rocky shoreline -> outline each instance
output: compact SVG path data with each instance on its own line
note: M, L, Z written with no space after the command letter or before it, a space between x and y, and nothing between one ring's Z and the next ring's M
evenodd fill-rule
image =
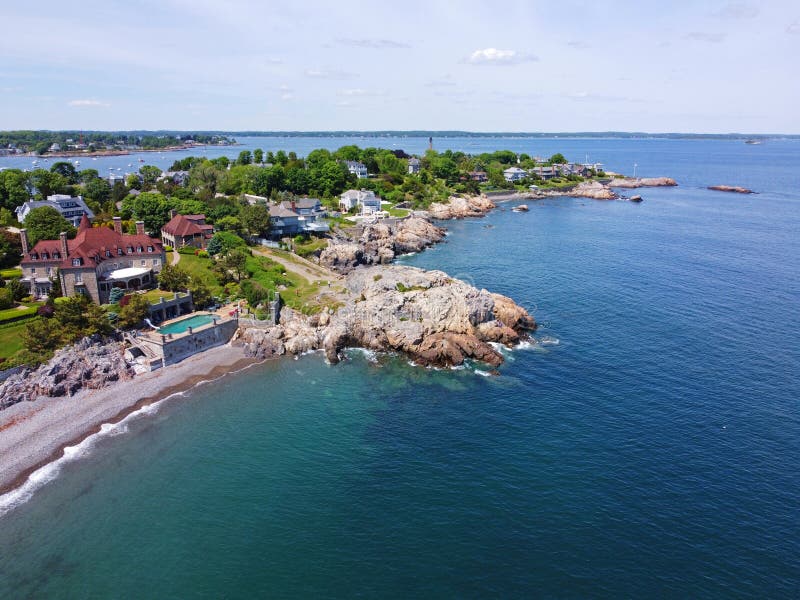
M747 194L754 194L755 192L747 188L742 187L738 186L720 185L707 186L707 189L714 191L719 191L732 193Z
M427 271L413 267L399 266L374 266L355 269L344 280L351 299L334 313L326 312L320 315L306 316L290 309L282 309L279 324L269 329L249 328L243 330L241 338L246 356L262 359L284 355L296 355L315 350L323 350L329 362L339 362L341 351L347 347L358 347L381 352L397 351L408 355L415 363L426 366L458 366L470 358L497 368L503 361L503 356L492 344L515 345L536 327L535 319L508 297L475 288L440 271Z

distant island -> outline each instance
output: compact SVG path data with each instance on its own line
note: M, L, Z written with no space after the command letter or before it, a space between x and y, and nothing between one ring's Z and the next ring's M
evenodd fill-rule
M23 154L32 154L65 157L72 156L125 154L131 152L163 150L181 150L204 145L233 145L236 141L225 135L196 132L159 132L137 131L104 132L92 131L47 131L20 130L0 132L0 156Z

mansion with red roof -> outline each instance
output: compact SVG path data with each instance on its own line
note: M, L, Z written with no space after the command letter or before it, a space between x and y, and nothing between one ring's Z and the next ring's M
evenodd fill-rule
M205 223L205 214L187 215L182 215L173 210L171 220L164 225L161 230L162 244L169 245L176 249L186 246L193 246L199 249L205 249L207 243L213 235L213 226Z
M130 290L151 287L155 282L155 274L159 272L165 263L166 257L161 241L145 234L143 221L136 222L136 234L123 234L120 217L114 217L114 229L107 227L93 227L84 214L75 239L67 240L67 233L61 233L59 240L39 240L33 248L29 248L26 229L21 230L23 258L21 264L23 275L21 282L27 286L34 297L41 298L50 294L53 278L58 274L64 296L87 295L97 304L107 303L110 291L114 287Z

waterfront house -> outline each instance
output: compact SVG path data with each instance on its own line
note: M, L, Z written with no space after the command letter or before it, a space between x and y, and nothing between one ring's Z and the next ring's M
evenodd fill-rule
M99 304L107 303L110 291L114 287L131 290L152 286L155 282L155 274L161 271L166 258L161 241L146 235L143 221L136 221L136 234L131 235L122 233L121 217L113 217L113 229L108 227L92 227L87 216L83 215L75 239L68 241L66 232L61 233L58 240L39 240L33 248L29 248L26 228L20 231L23 255L21 266L23 274L21 281L35 298L49 295L54 277L59 276L62 292L67 296L83 294Z
M174 184L184 186L188 181L189 175L189 171L165 171L157 178L160 180L171 180Z
M186 246L193 246L199 249L204 249L213 235L213 226L205 223L205 214L187 215L182 215L173 210L171 220L162 227L161 232L161 237L163 245L169 245L177 249Z
M48 206L55 209L68 221L73 225L77 227L80 223L84 215L90 219L94 219L94 214L88 207L81 196L72 197L65 194L57 194L48 196L46 200L41 201L33 200L28 201L17 207L15 211L17 216L17 220L22 223L32 209Z
M506 181L511 182L518 181L526 178L528 174L525 170L518 167L511 167L504 170L503 174Z
M270 236L278 238L289 236L293 236L303 232L303 228L300 219L300 215L290 208L286 208L281 204L269 204L270 220Z
M470 171L469 176L470 180L478 182L488 182L488 177L485 171Z
M408 174L414 174L419 173L421 169L421 163L419 159L413 157L408 160Z
M355 161L346 161L346 165L349 172L356 175L359 178L367 178L368 174L367 167L363 163Z
M301 231L309 233L323 233L329 231L329 227L327 223L322 220L327 214L322 205L320 200L315 198L299 198L289 201L284 201L281 203L282 207L298 214L298 226Z
M340 209L344 212L348 212L354 208L359 206L362 213L373 213L381 210L381 199L375 195L373 191L361 189L362 190L348 190L340 196Z

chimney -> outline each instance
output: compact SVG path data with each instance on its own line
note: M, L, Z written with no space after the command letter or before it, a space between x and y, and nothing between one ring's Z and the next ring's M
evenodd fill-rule
M20 237L23 255L27 256L29 253L29 245L27 233L27 230L24 228L20 230Z
M113 228L116 233L121 234L122 234L122 228L121 217L113 217Z
M60 241L61 253L64 258L68 257L67 233L62 231L59 235Z
M142 221L136 221L135 226L136 224L136 231L137 235L145 235L144 222Z
M172 218L176 217L178 213L177 209L171 209L170 212L170 218Z
M291 203L291 210L294 212L296 212L296 202L294 198L292 198Z

